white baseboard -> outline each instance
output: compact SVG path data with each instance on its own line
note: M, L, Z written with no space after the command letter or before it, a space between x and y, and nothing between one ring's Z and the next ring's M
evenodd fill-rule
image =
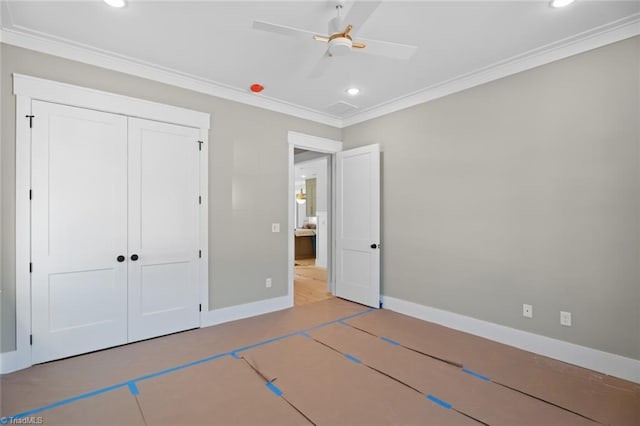
M635 382L640 384L640 360L633 359L555 339L477 319L447 311L383 295L383 307L389 310L472 334L565 362Z
M234 306L218 309L201 313L201 327L205 327L245 318L285 309L289 308L293 306L293 298L287 295L280 297ZM0 354L0 374L4 374L27 368L31 366L30 348L27 350L6 352Z
M201 319L201 327L206 327L263 314L281 310L289 308L293 306L293 301L291 297L287 296L280 296L282 297L273 298L260 301L254 302L212 310L207 312L202 312Z
M30 349L19 351L17 350L8 352L0 353L0 374L5 374L9 373L26 368L31 367L31 353Z

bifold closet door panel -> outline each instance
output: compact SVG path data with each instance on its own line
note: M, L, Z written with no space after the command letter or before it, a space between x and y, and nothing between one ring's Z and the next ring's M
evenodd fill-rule
M32 101L32 113L35 117L32 132L32 191L31 238L33 271L32 276L32 362L37 363L126 343L127 338L127 263L123 260L127 253L127 118L123 116L37 101Z
M129 341L134 341L196 327L200 325L198 275L199 227L199 129L139 119L129 118L129 302Z

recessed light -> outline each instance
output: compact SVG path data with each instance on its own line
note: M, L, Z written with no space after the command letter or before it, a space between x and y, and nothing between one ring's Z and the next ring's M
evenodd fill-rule
M346 90L346 91L349 95L354 96L358 94L360 90L359 89L355 87L352 87Z
M112 7L117 8L121 8L125 6L126 5L126 1L124 0L104 0L106 4L107 4Z
M551 0L550 5L551 7L556 8L561 8L569 5L575 1L576 0Z

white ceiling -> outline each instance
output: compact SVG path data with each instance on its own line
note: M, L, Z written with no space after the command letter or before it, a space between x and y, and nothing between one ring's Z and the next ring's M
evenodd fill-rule
M2 41L77 59L162 80L206 92L340 126L359 121L408 105L412 95L430 93L414 101L440 96L447 84L454 91L507 74L493 71L511 66L513 72L522 69L515 65L529 59L529 67L536 65L535 58L546 55L542 62L557 59L562 54L553 54L562 48L570 54L581 50L572 46L598 39L603 44L640 33L640 1L578 1L565 9L552 9L546 1L383 1L354 36L418 46L417 52L409 61L396 60L353 52L348 56L331 58L333 64L321 78L308 76L327 46L309 39L296 39L252 29L254 19L300 28L323 34L327 33L327 22L336 14L332 1L198 1L152 1L130 0L124 9L113 9L99 0L65 2L3 1ZM341 101L351 103L358 108L343 114L328 113L328 108ZM251 94L247 89L256 81L266 87L261 95ZM344 90L356 85L361 91L357 97L350 97ZM473 76L485 75L474 84ZM347 2L344 9L347 14L352 3Z

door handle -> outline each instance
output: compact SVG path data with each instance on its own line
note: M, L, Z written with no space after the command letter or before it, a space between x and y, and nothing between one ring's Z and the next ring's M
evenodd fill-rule
M117 261L121 263L122 262L124 262L125 258L126 257L122 255L118 255L120 256L117 256Z
M379 245L378 245L374 243L369 246L373 249L379 248Z
M137 261L139 258L140 257L136 254L132 254L134 255L131 255L131 260L133 261Z

